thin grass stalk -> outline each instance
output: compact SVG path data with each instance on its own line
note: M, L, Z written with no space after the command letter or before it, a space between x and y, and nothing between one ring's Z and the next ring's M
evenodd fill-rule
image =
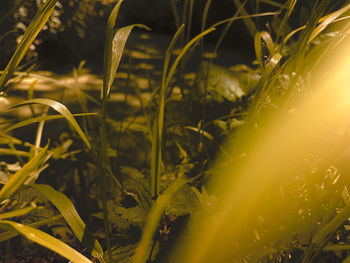
M182 49L180 53L177 57L168 72L167 70L169 65L171 52L174 45L177 40L181 34L184 27L182 26L175 35L167 51L164 63L163 71L162 84L160 95L160 99L157 112L157 116L154 122L154 126L152 144L152 151L151 174L151 195L154 199L158 196L160 189L160 184L161 168L162 158L161 149L163 138L163 131L165 103L165 95L171 81L180 62L183 57L192 46L199 40L206 35L215 30L215 28L210 28L195 37Z
M282 35L282 31L286 24L290 16L293 11L294 8L297 1L298 0L289 0L288 3L289 3L285 14L279 27L276 33L276 43L279 43L281 40ZM281 47L282 49L282 44Z
M107 251L109 258L110 262L112 262L111 246L110 231L110 226L108 214L107 201L107 195L108 185L107 180L108 174L108 170L107 166L109 165L108 152L107 140L106 129L106 102L105 98L102 102L101 128L100 132L101 142L101 165L102 171L101 169L102 174L101 187L102 198L103 210L103 217L105 234L105 238L107 247Z
M232 20L228 22L221 34L216 44L213 52L214 54L215 55L219 48L228 31L232 25L235 20ZM241 13L242 10L241 9L246 5L247 1L248 0L244 0L244 1L239 7L233 17L233 18L238 17L239 13Z
M180 27L180 20L177 8L174 0L169 0L170 2L171 8L174 16L176 28L179 29Z
M194 0L189 0L189 10L188 19L187 28L186 37L186 41L187 43L190 39L192 23L193 8L194 4Z
M248 18L243 19L243 21L247 28L251 36L254 37L257 31L256 26L253 21L252 21L250 17L246 17ZM240 1L241 0L233 0L234 3L237 9L241 9L240 10L240 14L241 12L242 16L249 16L248 12L246 11L244 7L240 8L242 4Z
M293 90L293 87L295 87L299 76L304 70L305 55L307 50L308 50L309 40L317 26L319 20L324 14L331 1L332 0L324 0L318 5L316 7L311 16L309 25L300 37L299 44L295 59L294 68L291 70L296 73L292 78L289 86L285 94L285 104L287 104L289 100L289 97Z
M208 13L212 2L212 0L207 0L205 5L202 17L201 32L203 32L205 30ZM203 58L204 50L204 39L202 39L201 42L201 55Z
M106 41L104 53L104 69L103 88L101 92L102 103L101 124L100 134L101 142L100 155L101 153L101 183L102 205L105 236L108 257L110 262L113 262L111 249L110 226L108 214L107 201L107 197L108 185L107 181L108 177L108 170L107 166L109 165L108 152L106 129L107 101L110 89L111 79L112 55L112 48L114 32L114 28L121 4L123 0L119 0L109 16L107 26Z

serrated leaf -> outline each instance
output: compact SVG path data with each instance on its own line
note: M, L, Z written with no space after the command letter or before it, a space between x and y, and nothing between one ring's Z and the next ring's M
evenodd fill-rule
M87 248L95 258L102 258L103 254L102 248L98 242L86 228L86 226L76 210L73 204L64 194L53 189L51 186L42 184L35 184L31 186L40 192L51 201L60 212L74 233L77 237Z
M72 248L58 239L44 232L34 228L18 223L10 221L2 220L0 223L0 228L13 230L19 233L28 239L41 245L57 253L73 262L80 263L93 263L90 260Z

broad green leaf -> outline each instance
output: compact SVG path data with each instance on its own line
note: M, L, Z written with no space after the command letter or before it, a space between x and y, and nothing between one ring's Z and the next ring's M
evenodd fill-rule
M95 257L101 259L103 256L103 252L102 248L98 242L86 228L86 226L76 210L72 202L62 193L57 191L48 185L39 184L35 184L31 186L39 191L51 201L60 212L74 233L77 237L87 248L91 253Z
M11 109L27 105L34 104L40 104L48 106L52 108L64 116L66 119L72 126L77 132L85 143L88 148L90 149L91 147L89 142L83 131L82 131L80 127L73 116L67 108L62 104L56 101L50 99L40 98L36 98L38 99L33 99L24 101L12 107L11 108Z
M0 228L14 230L28 239L41 245L57 253L73 262L78 263L92 263L92 261L87 258L63 242L56 238L46 233L35 228L18 223L10 221L4 220L0 220Z
M10 197L13 193L17 191L19 187L23 185L27 178L34 172L35 172L46 158L48 153L47 154L48 145L36 155L26 164L23 167L20 171L16 172L2 188L0 192L0 200L6 199L6 198Z
M40 9L26 30L24 34L22 39L16 48L15 52L0 78L0 91L3 91L7 82L16 69L19 64L25 55L30 46L47 21L53 11L56 4L58 0L47 0L44 5Z
M121 4L122 4L123 0L119 0L112 11L108 19L107 26L106 38L104 54L104 71L103 88L101 92L101 98L105 99L108 97L109 91L108 85L110 81L111 77L112 59L112 53L114 30L115 25Z
M104 86L106 90L106 97L109 97L110 91L122 56L123 55L125 46L130 34L132 30L135 26L137 27L144 28L150 30L149 28L143 25L135 24L136 25L132 25L121 28L115 33L112 43L110 52L107 51L109 57L105 58L108 60L108 64L106 65L110 66L104 70L108 71L104 75L109 77L105 80L107 82ZM103 98L103 92L100 97Z

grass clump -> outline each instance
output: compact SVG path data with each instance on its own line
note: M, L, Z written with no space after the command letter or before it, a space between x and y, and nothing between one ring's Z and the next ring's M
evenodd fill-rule
M295 0L278 3L271 1L255 1L256 13L250 14L249 1L234 1L236 12L234 16L207 26L207 17L215 3L209 0L205 2L199 35L192 36L192 22L196 1L184 1L182 18L175 1L170 1L177 29L164 55L160 83L150 91L150 100L144 100L142 91L136 87L123 91L125 102L130 94L136 95L140 107L114 119L111 113L111 98L115 89L115 79L130 35L135 28L150 30L147 26L136 24L116 29L116 22L123 0L116 3L108 19L104 58L103 80L99 97L76 86L72 89L58 80L20 69L21 60L54 9L56 1L46 1L34 19L0 78L1 98L6 101L5 93L11 94L22 77L32 75L72 90L81 113L72 114L69 106L53 99L33 97L37 80L31 84L26 99L18 103L10 103L9 109L1 114L6 117L5 129L0 133L2 162L0 200L0 240L4 242L20 235L59 254L73 262L329 262L347 262L349 201L345 142L348 135L347 114L346 88L342 86L346 70L338 68L327 74L328 80L318 73L335 61L340 63L347 42L349 4L333 4L329 1L316 1L305 23L294 29L290 26L299 7ZM234 66L229 69L216 64L215 57L204 59L208 44L206 38L211 33L224 27L212 50L215 55L230 27L237 21L243 21L254 42L255 61L251 64ZM125 138L142 145L146 158L141 166L128 163L137 153L123 152L121 146ZM67 121L66 133L59 131L59 137L43 143L44 125L48 120ZM196 48L201 45L199 69L191 85L186 78L188 66L197 55ZM32 140L15 137L18 129L30 129L33 123L39 123ZM76 84L84 66L83 62L73 72ZM21 109L29 109L26 118L12 113ZM257 21L262 19L270 20L262 31ZM267 5L272 12L257 12ZM328 112L322 107L326 102L330 108ZM1 259L9 261L11 256L6 255ZM132 74L128 68L127 80ZM141 119L137 127L135 119ZM57 114L50 114L53 108Z

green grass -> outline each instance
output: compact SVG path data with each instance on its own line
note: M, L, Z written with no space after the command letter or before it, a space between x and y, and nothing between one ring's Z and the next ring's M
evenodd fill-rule
M71 113L70 106L51 99L34 97L37 80L31 84L27 96L22 102L12 105L2 115L9 121L0 135L0 154L6 158L0 174L1 187L0 194L0 241L4 242L20 235L63 256L73 262L124 262L152 262L156 260L179 262L317 262L326 256L335 256L339 262L349 262L349 256L336 252L349 250L348 233L349 201L346 156L341 140L347 136L338 116L346 102L336 102L338 87L328 94L329 113L321 107L323 122L316 111L318 91L313 85L323 86L322 76L316 74L322 67L331 68L336 59L332 54L340 47L344 47L349 30L347 23L350 5L334 8L329 1L316 1L306 24L291 29L290 22L298 11L297 1L289 0L282 3L271 1L255 1L256 13L249 13L252 1L233 1L237 10L233 16L207 26L208 16L216 3L209 0L205 2L198 36L191 33L197 1L188 0L180 7L170 0L177 29L164 55L160 85L152 88L150 101L144 101L140 88L134 87L124 93L136 95L141 107L128 114L128 119L114 120L110 112L110 96L115 90L116 75L130 35L135 27L145 30L151 30L146 26L137 24L118 28L117 18L122 9L122 0L116 3L108 19L104 56L103 84L98 98L76 86L71 87L55 79L18 69L28 49L53 12L56 2L48 0L37 13L0 77L0 91L11 94L15 79L30 76L74 90L81 113ZM218 51L233 22L242 20L254 42L252 50L256 57L253 65L236 67L237 84L244 85L240 78L251 66L260 77L252 93L230 104L230 113L216 113L215 119L207 121L207 116L222 106L213 100L209 78L205 82L203 101L195 97L197 87L182 85L180 94L174 95L175 88L183 83L186 63L190 63L195 48L201 43L202 53L206 48L206 36L215 30L224 27L213 48L214 54ZM122 137L137 142L139 137L143 138L146 160L142 167L132 167L123 160ZM69 241L47 234L46 229L54 229L54 223L61 224L85 249L90 259L68 246ZM62 120L71 133L44 143L43 138L53 123ZM174 101L183 108L200 107L200 116L172 120L178 109L170 110ZM38 124L33 142L15 137L17 130L25 129L32 130L33 124ZM58 185L37 184L38 177L50 174L48 170L57 176ZM316 141L318 133L327 137L328 132L336 137L334 144ZM256 22L257 17L269 20L271 27L261 30ZM23 118L13 117L16 110L28 108L31 116ZM77 85L84 66L83 62L72 72ZM139 116L143 117L142 129L132 130L133 123ZM188 217L186 232L176 226ZM83 214L84 203L94 207L87 214ZM130 229L137 229L143 233L136 237L129 233ZM268 12L258 12L263 5L271 7ZM89 112L91 103L98 108L97 112ZM61 175L56 163L67 169ZM329 77L338 76L337 71L332 71ZM319 145L328 145L330 153ZM298 117L298 109L306 116ZM38 114L37 105L44 107ZM176 233L180 236L169 242ZM34 198L27 192L34 191ZM217 152L213 158L210 151Z

